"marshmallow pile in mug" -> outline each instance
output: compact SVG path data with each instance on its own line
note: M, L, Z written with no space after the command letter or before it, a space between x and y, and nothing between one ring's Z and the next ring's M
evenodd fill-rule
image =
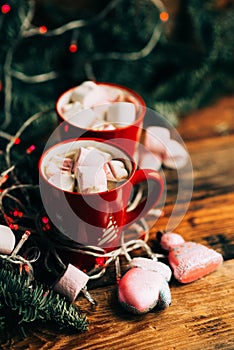
M69 98L61 107L61 111L65 120L75 126L87 129L98 130L113 130L117 128L121 128L127 125L131 124L135 121L138 110L136 99L131 95L125 91L115 87L98 84L91 81L86 81L72 90L71 90Z
M65 156L61 154L56 155L50 158L47 162L44 170L49 182L55 186L60 188L66 191L84 193L94 193L101 192L113 189L128 178L129 174L126 164L123 159L116 159L109 153L103 151L95 147L90 146L84 147L81 146L74 152Z

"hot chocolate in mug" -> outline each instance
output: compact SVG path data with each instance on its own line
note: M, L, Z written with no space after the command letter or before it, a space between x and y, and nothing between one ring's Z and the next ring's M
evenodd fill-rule
M60 232L73 241L85 246L92 246L112 250L120 246L121 232L146 215L149 210L154 207L161 197L164 186L163 178L157 171L149 169L138 169L136 164L128 153L108 140L86 138L66 140L52 146L43 153L39 162L40 191L44 207L50 219ZM143 201L138 203L132 210L129 206L134 188L143 183L147 193Z
M60 132L61 140L73 138L81 138L85 137L111 140L117 145L119 145L126 150L133 156L136 150L142 134L143 122L146 111L146 106L142 97L134 91L126 87L117 84L100 82L86 81L80 85L72 88L64 92L58 99L56 105L56 109L60 124Z

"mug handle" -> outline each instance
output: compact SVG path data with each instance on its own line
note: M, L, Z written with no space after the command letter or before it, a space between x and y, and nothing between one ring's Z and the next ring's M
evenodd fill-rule
M155 204L159 201L163 192L164 186L164 182L162 177L157 171L150 169L138 169L135 173L131 180L131 184L134 186L143 182L147 182L147 189L148 187L148 181L151 180L152 182L152 189L148 196L144 200L137 204L137 205L133 210L126 211L125 216L125 225L129 226L131 224L135 222L146 215L149 210L153 208Z

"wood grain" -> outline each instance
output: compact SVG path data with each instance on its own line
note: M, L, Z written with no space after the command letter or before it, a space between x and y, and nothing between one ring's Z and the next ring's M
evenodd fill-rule
M170 284L172 296L172 304L168 309L163 311L155 310L143 316L130 315L121 308L117 302L115 278L113 269L109 271L109 276L102 287L96 287L90 291L99 304L95 311L91 309L89 304L83 297L79 297L77 303L81 310L86 313L90 323L89 331L82 334L70 334L60 332L54 324L38 324L28 327L27 332L28 336L22 340L18 334L10 333L5 335L7 339L0 339L0 349L41 349L118 350L156 350L234 350L234 191L234 175L233 158L234 150L233 115L234 99L226 98L212 106L188 116L180 123L179 131L184 139L190 154L193 166L194 186L191 201L187 212L176 229L185 239L201 243L222 253L225 261L215 272L191 284L181 285L173 279ZM176 197L177 176L173 172L164 170L168 186L168 194L164 210L164 214L156 223L149 217L148 222L151 226L149 243L154 250L158 251L159 247L156 238L156 231L165 228L172 211ZM218 134L215 126L221 122L229 125L228 132Z
M214 104L203 109L194 111L183 119L178 128L178 130L184 141L196 140L213 136L220 136L224 135L233 134L234 130L234 96L228 96L220 99L214 102Z
M69 335L60 333L46 327L34 330L30 337L15 344L14 349L62 349L105 350L110 349L114 350L125 349L171 349L190 350L233 349L234 341L234 330L233 323L234 311L233 307L234 299L234 284L233 280L234 260L226 262L214 273L200 280L188 285L179 285L175 283L171 286L172 304L167 310L151 312L143 316L133 316L126 313L119 307L115 297L116 287L112 286L104 291L101 287L92 293L99 302L99 308L94 312L89 310L89 306L84 300L80 300L78 304L89 313L90 327L89 332L78 335ZM3 349L8 348L3 345ZM232 277L232 283L229 282Z

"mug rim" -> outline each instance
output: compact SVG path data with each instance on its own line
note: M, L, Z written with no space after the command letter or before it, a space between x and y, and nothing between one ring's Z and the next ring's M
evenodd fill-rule
M62 122L65 122L74 128L77 128L86 132L94 132L98 134L104 133L103 132L107 134L112 133L113 133L113 131L126 129L137 124L142 120L143 120L145 115L146 109L146 104L143 98L137 92L130 88L122 85L113 83L105 82L98 82L94 81L96 85L101 85L115 87L124 90L128 92L140 102L139 105L143 109L140 111L140 115L136 118L134 122L128 125L126 125L120 128L117 128L113 130L97 130L90 128L86 128L74 125L68 121L70 120L66 120L61 112L58 107L59 104L62 97L76 89L79 85L74 86L63 92L58 98L56 102L56 111L59 117L60 119L61 117ZM88 110L91 108L86 108L88 109L84 109L84 110Z
M132 178L134 174L137 169L137 165L132 156L129 154L127 152L124 148L120 147L113 142L108 140L97 138L85 137L87 138L73 138L61 141L51 146L44 151L41 156L38 162L39 173L40 175L47 184L60 191L64 193L66 193L72 195L72 194L80 196L90 196L103 194L110 193L117 190L117 189L122 187ZM117 187L110 190L96 192L90 193L84 193L65 190L57 186L50 182L49 181L49 180L45 175L44 171L42 171L42 164L44 159L49 153L51 151L57 147L63 144L75 142L79 142L77 141L94 141L99 142L106 143L115 148L119 149L124 153L125 153L131 163L132 167L130 176L127 179L127 180ZM39 187L40 185L40 180L39 182Z

